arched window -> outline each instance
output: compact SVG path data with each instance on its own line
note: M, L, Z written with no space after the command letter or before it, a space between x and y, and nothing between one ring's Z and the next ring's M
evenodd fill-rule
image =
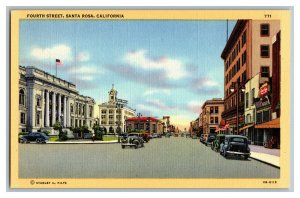
M25 96L24 89L20 89L19 92L19 103L20 105L24 105L25 107Z

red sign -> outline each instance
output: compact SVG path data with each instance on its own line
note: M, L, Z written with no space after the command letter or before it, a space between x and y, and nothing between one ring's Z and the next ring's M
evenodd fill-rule
M259 92L260 96L261 97L265 96L268 92L268 84L266 83L262 85Z

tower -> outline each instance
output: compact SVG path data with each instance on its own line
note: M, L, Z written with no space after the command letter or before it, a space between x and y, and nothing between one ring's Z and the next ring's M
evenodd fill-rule
M109 94L109 100L108 98L109 103L116 103L117 97L117 92L114 88L114 84L112 84L112 89L108 92Z

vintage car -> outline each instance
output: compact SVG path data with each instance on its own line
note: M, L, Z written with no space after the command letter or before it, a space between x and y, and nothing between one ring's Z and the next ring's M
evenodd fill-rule
M162 137L161 134L157 133L153 133L152 136L152 138L161 138Z
M224 141L225 142L220 145L220 154L224 156L225 158L229 155L243 156L245 158L243 159L248 159L251 153L250 154L250 149L248 145L248 141L247 137L238 135L226 135Z
M41 143L45 143L49 141L49 137L44 134L44 133L37 132L34 132L30 133L28 135L24 135L19 138L19 142L22 143L28 143L32 142Z
M214 142L216 138L216 135L218 134L214 133L209 133L205 141L204 142L205 145L208 146L206 145L211 145L213 141Z
M205 142L205 136L206 135L202 134L200 136L200 142L203 143Z
M218 134L216 137L215 141L213 141L211 145L211 149L216 151L219 152L220 148L220 146L223 142L224 144L225 134Z
M129 135L126 139L122 139L122 141L121 146L123 150L126 146L129 147L134 147L136 149L140 147L144 147L144 142L143 138L137 135L131 135L133 134Z

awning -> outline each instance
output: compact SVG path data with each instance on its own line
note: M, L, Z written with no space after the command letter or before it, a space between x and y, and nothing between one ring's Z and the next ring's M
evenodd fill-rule
M244 130L253 126L255 125L253 124L249 124L251 125L247 125L239 129L240 130Z
M255 128L261 128L259 129L264 128L280 128L280 118L276 118L276 119L263 123L256 125Z

